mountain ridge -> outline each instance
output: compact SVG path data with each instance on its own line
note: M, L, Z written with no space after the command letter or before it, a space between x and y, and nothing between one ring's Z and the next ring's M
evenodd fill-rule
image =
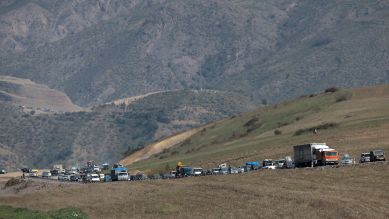
M100 1L93 2L83 1L64 2L43 0L21 5L0 15L4 22L0 32L1 47L5 51L7 39L19 40L19 44L24 43L21 51L1 54L0 71L17 77L30 79L66 93L74 103L83 106L92 106L131 96L136 96L163 90L208 89L235 92L253 99L256 103L275 102L322 90L330 86L353 87L389 83L389 71L387 67L389 44L387 40L388 3L380 0L359 1L309 1L283 0L258 2L254 1L133 1L114 2ZM27 9L48 21L47 25L39 23L35 24L42 33L32 32L30 19L36 22L37 18L24 18ZM63 22L66 33L59 39L54 33ZM26 25L26 31L12 32L12 28L21 30ZM51 35L55 40L47 40Z

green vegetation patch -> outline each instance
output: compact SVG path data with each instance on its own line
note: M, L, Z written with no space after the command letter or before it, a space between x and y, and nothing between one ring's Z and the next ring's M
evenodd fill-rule
M66 208L54 211L45 212L23 208L16 208L8 206L0 206L0 219L27 219L25 218L34 219L64 219L77 218L81 219L84 218L88 218L87 215L80 210L76 208Z

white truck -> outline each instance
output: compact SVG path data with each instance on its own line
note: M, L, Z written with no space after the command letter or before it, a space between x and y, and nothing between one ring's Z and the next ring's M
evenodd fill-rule
M333 149L326 145L326 143L309 143L311 144L298 145L294 146L294 162L296 167L303 167L324 166L330 164L337 165L339 162L339 157L338 152L334 149Z

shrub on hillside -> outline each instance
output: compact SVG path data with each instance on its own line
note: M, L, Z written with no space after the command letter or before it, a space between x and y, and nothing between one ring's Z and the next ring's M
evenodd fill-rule
M304 134L308 132L314 132L315 129L319 131L320 130L324 130L332 128L335 128L339 126L339 124L335 123L327 123L317 126L315 126L310 128L300 129L296 131L294 135L296 136Z
M326 89L325 88L325 93L333 93L339 91L339 88L335 87L331 87Z
M275 130L274 131L274 135L281 135L282 133L282 131L277 129Z
M243 127L249 127L255 124L258 120L258 119L259 118L255 117L251 119L243 125L245 126Z
M336 102L340 102L349 100L350 98L351 100L352 95L349 93L345 94L344 94L340 96L336 99Z

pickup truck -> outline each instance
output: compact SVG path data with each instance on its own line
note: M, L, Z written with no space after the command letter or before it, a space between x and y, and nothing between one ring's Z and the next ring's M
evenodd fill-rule
M383 161L387 160L385 158L384 151L382 150L374 150L370 151L370 161L372 162L379 161Z

